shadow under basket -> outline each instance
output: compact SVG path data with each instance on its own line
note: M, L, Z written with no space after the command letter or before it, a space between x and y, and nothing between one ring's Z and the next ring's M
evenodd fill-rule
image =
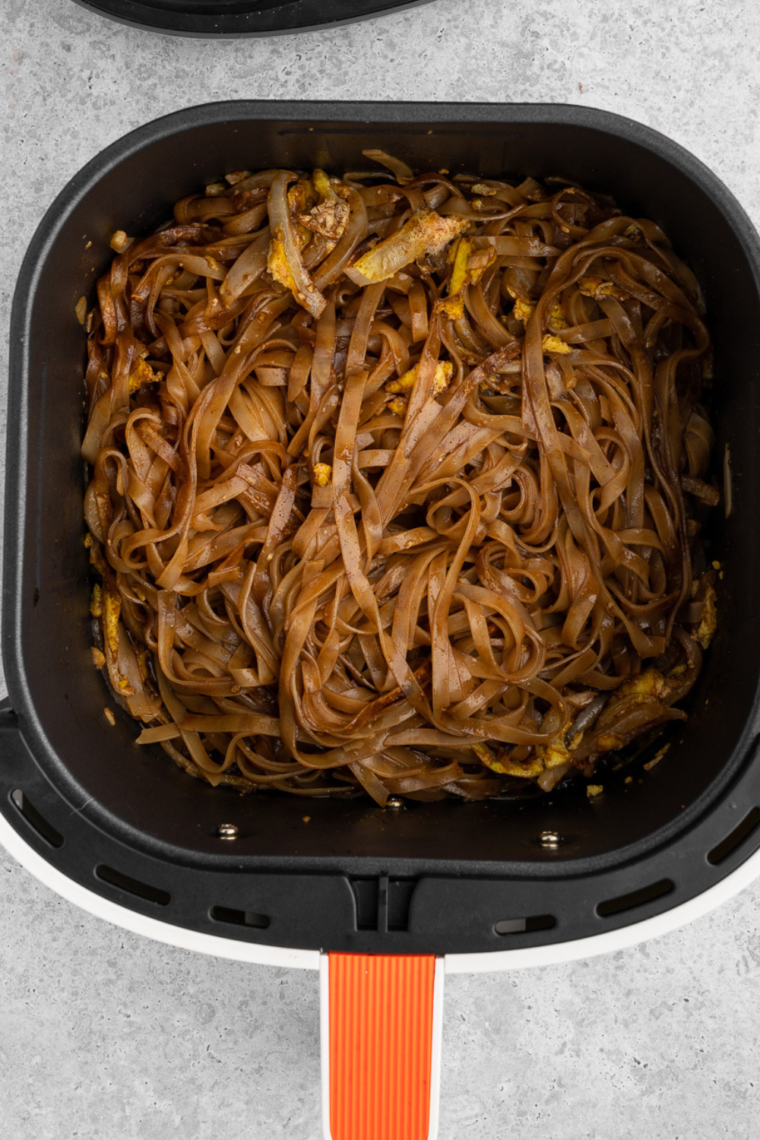
M567 106L269 103L225 103L195 108L158 120L114 143L75 176L51 206L29 247L16 292L12 319L2 649L10 695L0 716L0 811L34 850L89 891L175 926L241 941L294 948L411 954L476 953L578 940L661 913L716 885L760 844L760 768L754 763L760 669L758 440L760 436L760 258L755 230L725 187L691 155L656 133L615 115ZM179 771L160 749L136 747L137 725L114 704L90 656L89 577L82 516L83 334L73 311L80 295L93 304L96 278L109 265L111 232L146 233L165 219L172 202L233 170L273 167L355 169L368 146L393 152L414 168L477 172L485 177L559 175L613 195L624 210L659 222L703 286L715 349L715 381L710 395L719 471L729 445L734 510L715 510L708 557L721 562L718 631L688 705L689 719L672 733L666 757L648 771L641 756L622 772L604 771L604 793L590 801L581 783L547 796L475 803L442 802L381 809L368 800L299 799L282 794L249 795L211 788Z

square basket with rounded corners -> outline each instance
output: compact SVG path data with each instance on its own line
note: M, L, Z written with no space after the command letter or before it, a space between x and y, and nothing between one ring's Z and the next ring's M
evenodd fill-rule
M760 554L758 450L760 427L760 247L753 227L724 185L692 155L654 131L615 115L570 106L232 102L197 107L162 118L127 135L93 158L58 194L32 240L18 281L12 317L2 638L10 698L0 717L0 809L18 835L68 879L121 906L180 928L257 945L374 953L473 954L568 943L627 926L686 902L718 883L760 844L760 767L755 763L760 669L760 611L756 586ZM161 751L137 748L135 723L116 706L113 727L103 712L114 703L92 663L87 552L83 546L81 441L84 338L74 310L80 295L92 302L96 279L109 263L111 232L147 233L164 221L172 202L234 169L320 165L336 171L351 167L368 146L395 153L413 167L476 171L483 175L560 175L614 195L626 210L659 221L700 279L715 345L714 419L719 457L730 446L733 512L714 521L710 552L726 570L719 593L719 629L689 703L689 719L672 737L669 753L655 768L605 772L604 794L591 803L581 788L558 789L548 797L478 803L440 802L382 810L369 801L310 800L308 805L285 795L240 796L186 777Z

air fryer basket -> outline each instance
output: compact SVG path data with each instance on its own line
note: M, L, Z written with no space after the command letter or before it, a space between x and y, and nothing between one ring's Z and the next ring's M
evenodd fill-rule
M387 13L398 12L428 0L76 0L81 5L119 22L136 26L148 31L206 38L259 37L321 29L368 19Z
M181 927L264 944L312 949L444 954L502 950L584 938L663 912L716 884L760 845L760 768L755 763L760 663L758 464L760 421L760 245L751 224L725 187L689 153L642 125L609 114L568 106L271 103L239 102L201 106L160 119L124 137L91 161L62 191L39 226L21 271L12 318L2 645L10 697L0 719L0 810L29 843L67 876L109 899ZM422 804L383 810L366 801L310 800L212 789L180 772L162 752L135 746L136 726L112 701L90 658L88 556L83 544L81 442L84 339L73 309L110 260L109 237L117 227L139 235L163 221L172 202L230 170L273 166L353 168L368 145L398 154L414 167L477 171L483 175L560 175L614 194L626 211L660 221L703 285L715 347L714 420L719 471L730 444L734 512L715 511L709 558L720 560L719 627L689 708L666 756L654 769L604 774L605 793L591 803L580 786L533 800ZM237 839L220 838L221 823L237 825ZM115 709L115 727L103 716L106 705Z

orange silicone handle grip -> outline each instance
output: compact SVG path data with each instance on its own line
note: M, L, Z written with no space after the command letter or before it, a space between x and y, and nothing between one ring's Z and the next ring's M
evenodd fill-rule
M329 1131L331 1140L429 1140L431 1120L431 1077L433 1058L436 959L432 956L333 954L328 955L329 1077Z

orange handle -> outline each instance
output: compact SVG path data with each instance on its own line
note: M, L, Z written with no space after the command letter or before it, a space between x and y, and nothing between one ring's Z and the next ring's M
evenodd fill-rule
M433 1140L437 1133L442 1007L443 961L430 956L328 954L322 960L322 1046L323 1122L325 1140Z

